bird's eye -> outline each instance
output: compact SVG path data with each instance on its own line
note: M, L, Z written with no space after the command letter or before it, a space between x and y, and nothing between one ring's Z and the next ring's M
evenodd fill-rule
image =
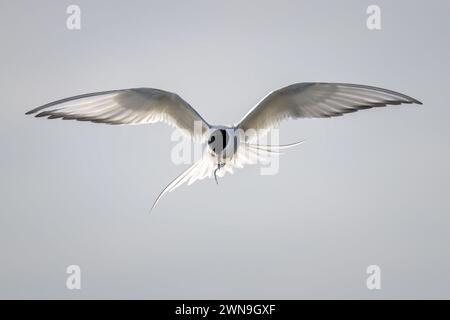
M214 142L215 140L215 136L211 136L208 142L210 144Z

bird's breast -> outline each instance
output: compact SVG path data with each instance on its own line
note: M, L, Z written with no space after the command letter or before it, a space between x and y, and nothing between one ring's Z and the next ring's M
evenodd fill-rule
M235 130L232 128L220 128L211 130L208 139L208 148L210 153L214 156L218 157L222 159L231 159L237 150L238 144L238 137Z

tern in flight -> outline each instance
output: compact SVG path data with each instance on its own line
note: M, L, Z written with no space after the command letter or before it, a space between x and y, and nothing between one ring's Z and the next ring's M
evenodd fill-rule
M419 100L400 93L380 88L362 85L334 83L298 83L271 92L252 108L237 124L230 126L208 124L190 104L174 93L152 88L138 88L90 93L67 98L46 104L26 113L51 119L61 118L65 120L73 120L120 125L132 125L165 122L179 129L196 141L204 143L206 147L202 157L174 180L159 194L152 207L152 210L164 194L173 190L185 183L190 185L194 182L205 178L222 177L227 173L233 173L233 168L241 168L246 164L256 164L259 159L300 144L299 142L288 145L263 145L255 143L257 138L276 126L283 120L303 118L328 118L375 107L404 104L422 104Z

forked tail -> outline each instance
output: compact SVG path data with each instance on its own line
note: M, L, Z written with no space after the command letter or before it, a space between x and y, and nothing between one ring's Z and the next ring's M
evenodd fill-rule
M166 186L161 192L158 196L153 204L151 209L150 212L151 213L161 199L166 193L171 191L175 189L182 184L188 179L190 178L190 174L199 164L201 160L199 160L181 174Z
M225 167L225 163L218 163L206 153L203 157L192 165L171 182L163 189L154 202L150 211L150 214L165 194L174 190L185 183L191 184L198 180L201 180L205 178L214 176L217 183L217 175L222 173L221 169ZM294 143L285 145L266 145L243 143L250 153L257 155L261 153L270 154L280 154L280 151L295 147L303 143L304 141ZM227 172L233 173L232 168L233 164L230 163L231 166L226 166ZM233 166L242 167L242 164L237 166L235 162Z
M252 149L264 151L264 152L280 154L280 150L284 150L292 148L302 144L307 140L303 140L301 141L285 145L263 145L259 144L245 143L245 145Z

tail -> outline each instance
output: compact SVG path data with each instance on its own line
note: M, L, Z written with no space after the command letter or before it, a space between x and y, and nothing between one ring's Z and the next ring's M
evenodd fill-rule
M195 163L181 174L164 188L158 196L153 204L151 209L150 212L151 213L163 196L168 192L172 191L178 187L190 178L190 174L199 164L201 160Z
M214 171L215 165L212 158L206 153L203 157L192 165L175 179L164 188L158 196L155 201L150 211L150 214L161 199L165 194L174 190L186 182L189 186L196 181L201 180L205 178L211 177Z
M151 213L161 199L165 194L174 190L186 182L190 185L196 181L209 177L210 179L214 175L221 173L214 170L217 168L213 158L212 158L206 153L203 157L192 165L175 179L164 188L158 196L152 206L150 213ZM258 156L260 152L268 154L281 154L280 150L285 150L299 145L305 142L305 140L287 145L264 145L245 143L243 144L249 148L250 153ZM227 167L229 172L232 173L231 167ZM237 166L235 162L236 167L242 167L242 164Z
M245 145L252 149L254 149L270 153L281 154L280 150L284 150L292 148L300 145L304 143L306 140L301 141L285 145L263 145L257 144L245 143Z

